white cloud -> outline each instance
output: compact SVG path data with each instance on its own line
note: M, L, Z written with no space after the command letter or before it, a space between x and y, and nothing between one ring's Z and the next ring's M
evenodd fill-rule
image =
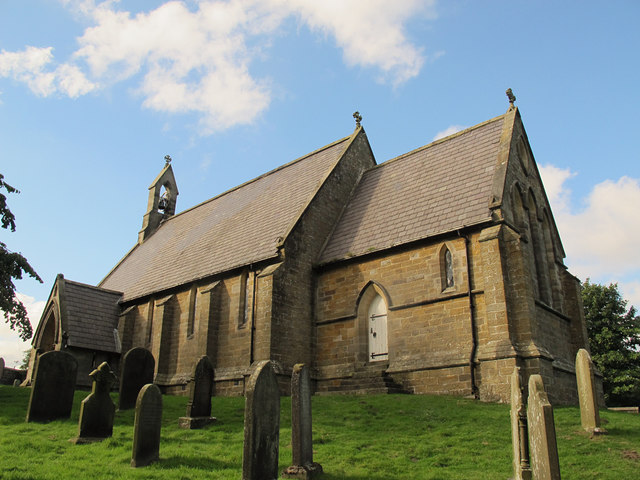
M640 216L637 212L640 201L640 180L624 176L616 181L606 180L596 185L582 202L583 208L577 211L571 207L571 191L564 186L566 181L575 175L569 170L547 165L539 167L567 255L567 263L571 272L583 280L588 277L599 283L618 282L625 293L625 298L640 306L640 281L634 279L640 277L640 257L637 253L637 240L640 236Z
M212 0L195 2L169 1L152 10L133 14L120 8L119 2L111 0L98 3L94 0L60 0L73 14L91 24L78 39L79 46L69 62L54 68L53 49L29 47L23 52L3 52L0 56L0 74L25 83L38 96L48 96L57 92L74 98L106 85L133 78L144 107L171 114L192 112L199 116L203 133L207 134L241 124L251 123L269 106L271 99L270 79L254 77L249 68L256 59L264 59L272 37L279 34L284 21L291 16L297 17L303 24L332 38L342 51L346 65L376 69L380 74L380 80L396 86L418 75L425 61L423 51L407 38L406 24L415 17L435 18L435 0L406 0L402 2L390 2L386 0L329 0L322 2L295 0Z
M73 99L87 93L97 86L88 80L77 66L72 64L62 64L53 70L46 70L53 61L52 47L41 48L28 46L21 52L8 52L4 50L0 53L0 77L8 77L26 84L33 93L39 96L46 97L58 92L65 94Z
M24 355L24 351L31 348L31 341L23 341L15 331L11 330L5 320L2 312L0 312L0 355L5 361L5 366L14 368L20 365ZM45 301L38 301L32 297L18 293L16 293L16 297L23 303L27 311L34 333L37 326L46 303Z
M450 126L444 130L437 133L434 137L432 141L436 141L454 134L467 128L466 126L458 125L452 125Z

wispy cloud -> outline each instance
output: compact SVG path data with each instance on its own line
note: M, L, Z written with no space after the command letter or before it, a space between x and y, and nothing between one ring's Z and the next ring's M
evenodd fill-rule
M640 273L640 258L637 254L637 240L640 236L640 217L637 212L640 201L640 180L624 176L617 180L606 180L594 186L587 197L578 202L572 202L572 193L564 184L576 174L567 169L563 169L550 165L539 167L567 255L568 266L573 273L583 280L589 277L598 282L618 282L626 296L634 305L640 306L640 284L636 282L624 282L630 276L637 277ZM583 205L578 211L572 207L573 203Z
M438 140L454 134L467 128L466 126L458 125L452 125L450 126L444 130L437 133L434 137L432 141L436 141Z
M16 332L10 329L8 324L6 323L2 312L0 312L0 353L5 361L5 365L9 367L16 367L21 363L25 350L31 349L30 341L23 342ZM16 293L16 297L23 303L27 311L29 319L34 329L38 324L46 303L45 301L39 301L32 297L18 293Z
M324 2L310 2L302 0L238 0L197 2L169 1L152 10L135 14L121 9L117 1L61 0L74 15L91 24L78 39L79 46L67 63L55 64L52 47L28 47L22 52L1 52L0 57L0 75L26 83L36 95L45 96L60 93L73 98L118 82L134 78L144 107L173 114L191 112L199 115L202 133L206 134L254 121L271 103L271 79L255 77L249 68L258 58L263 59L273 36L280 34L285 20L294 16L305 26L333 40L342 51L345 63L353 67L371 68L378 72L380 81L396 86L418 75L425 62L424 50L409 41L405 25L414 17L435 18L435 0L408 0L401 2L370 0L364 8L362 0L328 0Z

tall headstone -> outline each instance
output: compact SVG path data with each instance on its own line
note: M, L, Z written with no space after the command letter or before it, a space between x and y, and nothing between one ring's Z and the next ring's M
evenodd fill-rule
M115 406L110 396L111 387L117 379L107 362L103 362L100 366L89 374L93 382L91 394L84 399L81 404L79 420L79 431L78 436L70 441L77 444L89 443L102 440L112 436L113 426L115 411Z
M4 374L5 362L4 358L0 357L0 385L2 382L2 378Z
M162 416L162 395L159 388L153 384L147 384L142 387L136 400L134 427L133 448L131 464L132 467L143 467L159 460L159 451Z
M303 479L312 479L322 472L321 465L313 461L312 429L311 386L308 366L304 364L296 364L293 368L291 384L292 442L292 464L282 474L282 478Z
M208 424L216 421L216 418L211 416L211 401L213 390L214 369L211 361L207 355L201 357L194 369L189 388L189 400L185 417L180 417L179 424L181 428L190 429L194 429L201 428Z
M274 480L278 478L279 428L280 414L280 398L277 380L272 365L270 361L261 361L256 366L246 386L244 433L243 467L242 480Z
M521 384L520 367L515 367L511 377L511 422L513 453L513 469L514 475L513 480L531 480L532 474L529 459L529 453L528 432L526 412L523 397Z
M125 410L134 408L139 393L142 387L147 384L153 383L155 365L155 361L150 351L144 348L137 347L128 351L123 358L122 363L120 384L118 410Z
M70 418L75 389L78 364L75 358L70 353L63 351L49 351L39 357L36 364L26 420L27 422L36 421L44 422L62 418Z
M580 349L576 356L576 375L578 390L582 428L591 433L604 433L605 431L600 426L600 420L595 382L593 363L589 354L585 349Z
M561 480L555 430L553 411L544 388L542 377L538 373L529 377L529 393L527 410L533 477L537 480Z

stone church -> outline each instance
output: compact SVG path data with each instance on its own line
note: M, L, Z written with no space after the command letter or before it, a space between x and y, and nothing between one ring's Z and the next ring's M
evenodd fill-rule
M359 116L354 133L177 214L178 187L169 158L149 188L148 201L137 243L96 287L73 282L59 274L34 337L32 363L40 352L66 348L80 361L78 384L88 384L87 372L106 359L117 369L120 355L134 347L148 348L155 358L155 381L167 394L184 392L196 360L206 353L215 367L215 395L242 395L253 362L270 358L278 363L284 391L294 363L310 364L315 393L366 393L397 392L470 396L489 401L509 401L509 374L519 365L525 376L540 373L553 403L574 403L577 398L574 361L577 350L588 346L578 280L565 269L563 248L519 112L512 102L507 113L377 165Z

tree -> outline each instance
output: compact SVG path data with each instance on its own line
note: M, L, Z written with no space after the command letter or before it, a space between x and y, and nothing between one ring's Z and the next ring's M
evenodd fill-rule
M640 317L633 306L627 309L627 301L623 299L615 283L607 286L591 283L588 278L582 285L582 296L593 362L602 373L605 398L608 405L640 405Z
M4 311L4 316L11 329L16 330L24 341L32 337L32 328L25 307L16 297L14 279L18 280L23 278L23 273L42 283L42 280L28 262L26 258L19 253L10 251L5 243L0 242L0 310ZM2 174L0 174L0 223L3 228L16 232L15 217L8 207L5 194L1 193L3 188L9 193L20 193L17 189L6 183Z

